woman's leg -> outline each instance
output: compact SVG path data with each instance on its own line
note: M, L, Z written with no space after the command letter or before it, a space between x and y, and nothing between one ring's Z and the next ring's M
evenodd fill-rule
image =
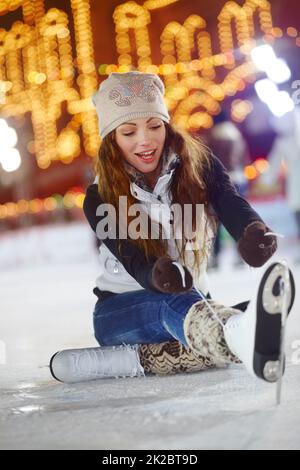
M172 295L152 293L148 291L137 291L124 294L118 294L102 302L97 302L94 313L94 319L95 335L100 345L105 346L118 345L123 343L130 344L139 343L138 350L139 360L146 374L152 373L161 375L188 372L196 372L216 367L216 363L213 357L209 357L196 353L189 348L185 346L186 342L183 331L183 322L188 310L203 298L194 290L186 294Z
M94 314L94 326L95 336L100 345L107 346L125 344L143 344L158 343L177 340L183 345L188 347L185 337L183 327L184 318L192 305L203 298L194 290L187 293L177 294L163 294L142 290L125 293L115 295L103 301L98 301L95 307Z
M195 372L217 367L217 364L213 357L210 357L197 353L186 347L178 341L173 340L168 342L139 345L138 350L139 359L145 373L146 374L153 373L151 374L167 375L180 373Z

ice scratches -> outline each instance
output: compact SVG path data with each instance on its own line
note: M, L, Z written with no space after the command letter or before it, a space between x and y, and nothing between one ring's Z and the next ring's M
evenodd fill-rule
M37 413L69 412L89 410L113 409L114 410L119 409L123 410L153 405L161 401L158 388L156 394L152 389L150 392L146 391L139 396L137 396L136 390L129 389L124 388L126 380L122 380L123 384L121 393L117 393L117 397L107 397L110 389L116 383L115 379L108 379L104 381L109 383L109 388L103 395L103 381L89 385L83 384L75 384L71 386L67 385L55 384L51 386L41 386L36 388L36 395L31 389L30 393L22 391L10 390L2 390L3 396L7 397L6 401L2 402L2 406L0 409L0 417L6 418L12 415L30 415Z
M71 412L89 410L98 410L110 408L115 410L119 408L123 409L141 407L147 406L147 402L154 402L154 407L158 400L153 397L140 397L140 399L136 398L128 399L129 398L105 400L105 402L101 401L101 398L97 399L86 398L85 400L72 400L64 403L60 401L44 404L46 405L28 405L14 408L10 411L14 414L31 414L36 412L40 413L67 412Z

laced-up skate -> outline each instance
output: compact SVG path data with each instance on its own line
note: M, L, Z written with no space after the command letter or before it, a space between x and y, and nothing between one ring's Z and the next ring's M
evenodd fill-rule
M285 318L291 310L294 301L295 293L295 288L293 276L284 263L273 263L266 271L260 283L256 299L256 303L251 301L246 312L232 317L225 323L224 332L226 342L231 351L239 357L249 371L251 373L269 382L275 382L280 379L283 372L284 362L284 342L282 341L284 337Z
M137 348L136 346L124 346L103 347L63 350L56 353L52 356L50 363L50 370L53 377L57 380L68 383L74 383L89 380L118 377L132 377L145 375L143 369L140 363Z
M295 286L293 276L285 263L273 263L266 271L260 283L255 301L250 303L245 313L213 302L209 302L205 299L194 304L186 316L184 323L185 334L189 346L198 353L211 354L217 361L234 362L240 360L251 374L269 382L275 382L280 380L284 370L284 331L286 318L292 307L295 295Z

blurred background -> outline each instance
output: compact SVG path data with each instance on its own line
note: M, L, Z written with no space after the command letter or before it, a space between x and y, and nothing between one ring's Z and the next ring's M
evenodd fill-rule
M93 170L100 144L97 118L90 98L109 73L137 70L159 74L166 86L166 103L174 121L188 131L200 136L225 165L237 188L251 203L274 231L282 234L276 259L286 258L293 270L297 285L300 278L300 60L300 6L298 0L134 0L0 0L0 371L1 407L0 446L7 448L169 448L211 448L221 444L224 448L299 448L299 401L295 390L299 389L300 335L298 313L300 306L297 296L286 343L288 376L284 393L284 406L274 414L272 390L260 381L254 381L241 366L211 374L196 374L188 381L182 376L125 381L97 381L72 387L54 381L49 372L49 360L58 349L97 346L93 336L92 313L97 299L92 292L99 269L95 237L83 215L82 206L86 188L94 179ZM211 295L228 306L255 297L256 285L264 269L251 269L242 263L228 234L220 226L210 266Z
M166 102L175 122L189 131L200 135L224 163L242 194L252 202L275 230L284 234L295 247L299 238L300 200L298 182L300 175L300 148L298 103L300 95L300 63L298 59L300 44L300 23L299 6L296 0L195 1L191 0L102 1L84 0L57 1L51 0L6 0L0 2L0 227L1 246L0 266L50 258L68 251L70 256L85 256L84 242L72 252L72 236L82 237L88 227L83 225L82 204L86 187L93 179L93 169L100 143L97 119L91 103L91 96L109 73L136 70L158 73L166 85ZM227 240L227 234L221 228L219 240ZM215 258L211 266L219 265ZM221 249L217 246L216 258Z

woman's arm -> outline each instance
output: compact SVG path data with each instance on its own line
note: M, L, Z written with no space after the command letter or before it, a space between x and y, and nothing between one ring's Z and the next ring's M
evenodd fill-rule
M263 222L261 218L244 198L240 196L230 178L225 168L221 162L216 156L212 155L211 158L211 167L204 176L208 191L209 201L216 213L219 220L234 239L238 241L242 235L246 227L255 221Z
M204 176L208 191L209 200L219 219L238 244L238 249L241 255L246 262L253 267L257 267L261 266L273 255L277 248L277 241L275 236L265 236L266 233L271 231L246 200L240 196L230 179L222 163L212 154L211 167Z
M100 240L121 263L125 269L143 288L157 292L170 293L183 292L191 289L193 282L192 277L186 268L183 266L183 272L175 265L173 264L171 259L167 256L158 258L153 256L148 261L144 253L137 246L125 239L118 240L118 227L115 231L117 236L114 238L104 238ZM97 215L97 209L103 202L100 197L97 184L92 184L87 189L83 205L83 209L86 217L93 231L97 234L97 225L104 216ZM119 249L119 242L121 242L121 255Z
M154 290L150 280L151 271L156 260L154 257L148 262L146 257L140 249L127 240L121 240L121 255L119 249L119 238L106 238L101 240L109 250L121 263L129 274L144 288ZM86 217L92 229L96 233L97 225L105 216L96 216L97 208L103 203L98 192L97 184L91 184L87 189L83 205L83 209ZM115 233L118 233L117 228Z

